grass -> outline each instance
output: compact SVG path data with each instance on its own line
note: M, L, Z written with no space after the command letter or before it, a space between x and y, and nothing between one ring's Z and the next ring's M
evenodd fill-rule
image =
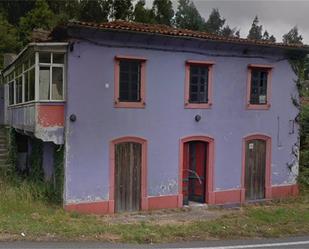
M304 193L298 198L242 207L240 210L210 221L195 221L182 224L176 223L158 225L152 221L144 222L138 222L131 224L111 223L112 218L108 221L101 216L76 214L64 212L61 207L50 204L41 198L39 189L32 184L22 181L12 184L0 179L0 240L20 240L24 239L33 240L95 240L119 242L144 243L168 242L190 240L199 240L225 238L277 237L284 236L309 234L309 193Z

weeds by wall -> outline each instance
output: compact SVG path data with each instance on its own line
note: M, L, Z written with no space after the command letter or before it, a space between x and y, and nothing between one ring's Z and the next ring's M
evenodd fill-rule
M306 80L308 80L308 75L305 73L308 72L309 66L309 61L308 57L304 55L298 56L292 55L290 61L291 66L296 76L295 83L299 93L299 101L295 100L294 96L292 96L292 103L300 110L299 116L295 118L295 121L299 123L300 127L300 131L299 135L300 139L300 150L299 171L298 183L304 188L309 188L309 100L309 91L305 85Z
M24 171L20 171L17 167L17 157L18 153L17 136L15 129L11 128L9 134L9 159L10 167L6 168L6 172L2 172L10 182L10 184L17 186L27 186L29 193L34 200L40 200L57 204L61 204L63 200L62 195L63 197L64 162L64 150L63 146L54 146L54 172L50 180L46 180L44 176L43 161L43 143L40 139L31 138L31 149L28 156L28 168Z

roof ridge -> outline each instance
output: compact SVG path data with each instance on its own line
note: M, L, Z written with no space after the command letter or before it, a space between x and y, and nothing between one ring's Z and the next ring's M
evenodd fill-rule
M221 35L214 34L204 31L196 31L188 29L184 29L173 27L168 26L163 24L153 24L136 22L132 21L118 20L107 22L99 23L80 21L73 20L68 22L66 26L70 27L75 25L80 26L94 28L102 29L123 30L139 32L174 36L181 37L187 37L198 38L213 41L232 43L244 44L251 45L264 46L284 48L297 49L309 49L309 46L304 44L286 44L282 42L273 42L262 40L257 40L245 38L230 37L226 37Z

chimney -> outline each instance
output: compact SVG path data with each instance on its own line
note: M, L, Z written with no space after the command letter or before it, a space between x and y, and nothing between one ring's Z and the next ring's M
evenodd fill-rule
M3 68L7 67L9 65L16 59L17 55L13 53L4 53L3 56Z

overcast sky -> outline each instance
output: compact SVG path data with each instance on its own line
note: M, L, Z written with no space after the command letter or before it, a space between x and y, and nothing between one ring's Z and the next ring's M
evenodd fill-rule
M294 26L298 26L299 32L303 36L305 44L309 44L309 0L298 1L294 0L286 1L272 0L274 1L260 0L261 1L253 0L244 0L240 1L230 0L193 0L201 15L207 20L210 13L213 8L218 8L221 16L225 18L227 24L231 27L238 27L240 30L241 37L246 37L250 28L255 15L258 15L260 21L260 25L263 25L263 29L274 35L279 43L282 39L282 35L286 33ZM146 0L148 7L151 7L153 0ZM175 8L177 8L177 0L172 0Z

